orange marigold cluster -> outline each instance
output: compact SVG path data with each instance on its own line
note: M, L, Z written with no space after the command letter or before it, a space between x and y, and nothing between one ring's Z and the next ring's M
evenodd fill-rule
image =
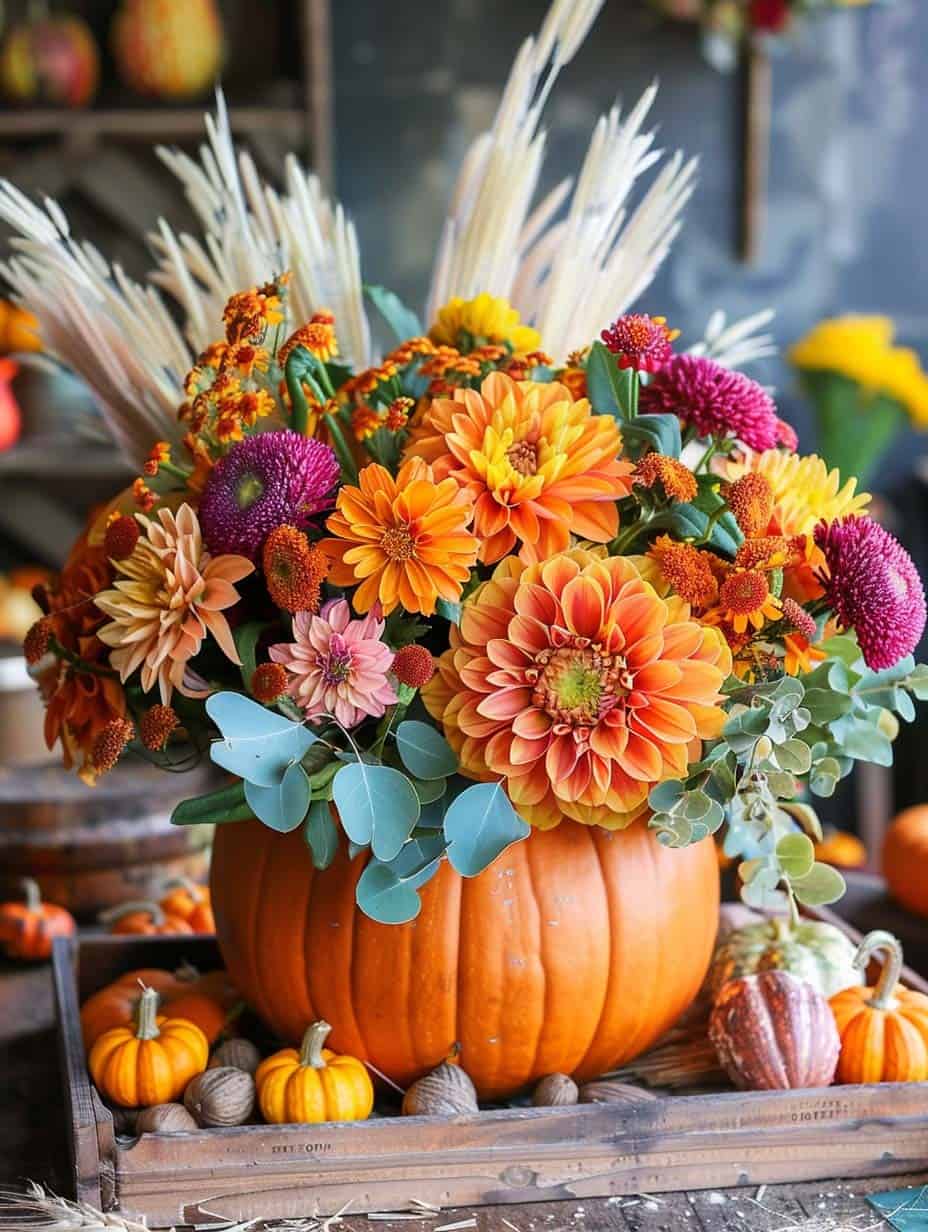
M322 584L328 572L329 563L326 555L316 544L311 544L300 530L290 525L280 525L269 534L263 548L262 564L270 597L277 606L287 611L318 611Z
M134 480L132 487L132 493L136 506L144 513L148 513L153 509L158 500L157 494L145 483L143 477L139 477Z
M381 426L381 420L378 411L367 404L362 403L354 408L351 415L351 422L352 432L356 440L363 441L372 436Z
M748 472L732 483L723 487L723 494L742 532L748 537L762 535L768 528L774 509L774 495L772 487L768 479L758 472Z
M747 570L759 569L766 571L785 567L801 558L804 541L801 537L797 540L781 536L759 536L747 539L739 548L734 563L736 569Z
M103 546L105 554L112 559L124 559L131 555L138 541L140 534L140 528L135 518L131 516L120 514L114 511L107 523L104 535Z
M257 666L251 678L250 685L251 692L255 699L263 704L270 704L283 695L286 690L288 682L288 676L285 667L281 664L273 662L267 662Z
M780 619L780 601L771 593L766 575L759 570L732 570L720 586L718 600L721 620L730 624L735 634L744 634L750 626L759 631L766 621Z
M339 353L334 325L335 315L326 310L320 310L313 314L309 321L291 334L277 352L277 363L282 369L293 350L298 346L303 347L323 362L327 362Z
M141 717L139 725L139 733L142 744L151 751L161 751L165 748L170 737L180 724L179 717L172 706L158 703L146 710Z
M283 322L284 316L281 294L282 287L289 279L289 275L282 275L276 281L235 294L229 298L223 313L223 320L227 340L231 345L246 340L263 340L268 328Z
M717 560L712 553L700 550L690 544L674 540L665 534L657 537L651 545L648 553L657 563L661 573L676 593L695 608L706 608L714 602L718 595L718 582L714 566Z
M697 482L693 473L685 464L674 458L651 452L638 462L634 476L635 484L650 489L659 483L668 499L684 503L691 501L696 497L698 490Z
M129 741L134 738L135 728L131 721L123 718L114 718L99 732L93 743L90 760L94 771L99 774L107 772L115 766Z
M416 403L411 397L401 396L394 399L386 409L383 425L387 430L395 432L403 429L408 422L409 416Z

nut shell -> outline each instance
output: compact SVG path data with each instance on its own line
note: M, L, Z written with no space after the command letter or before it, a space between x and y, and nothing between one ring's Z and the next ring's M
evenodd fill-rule
M188 1132L194 1132L199 1128L192 1114L180 1103L166 1103L141 1109L138 1114L135 1125L136 1133L157 1133L166 1134Z
M477 1094L473 1082L461 1067L446 1061L411 1085L407 1090L402 1105L402 1115L427 1115L450 1116L478 1112Z
M261 1058L260 1053L256 1046L248 1040L243 1038L232 1038L219 1045L214 1052L210 1060L207 1069L213 1069L223 1067L230 1067L243 1071L253 1077L260 1063Z
M250 1074L230 1066L207 1069L189 1083L184 1094L184 1106L201 1128L243 1125L251 1117L255 1103L255 1083Z
M532 1096L532 1103L536 1106L563 1106L577 1104L579 1097L579 1088L572 1078L562 1073L553 1073L541 1079L534 1089Z

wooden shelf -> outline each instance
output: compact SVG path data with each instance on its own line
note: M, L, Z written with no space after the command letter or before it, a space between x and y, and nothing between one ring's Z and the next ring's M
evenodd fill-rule
M154 137L188 137L204 133L204 115L212 106L210 99L199 106L176 108L172 106L76 110L60 109L29 109L0 111L0 139L24 139L47 136L77 137L113 136L149 141ZM297 107L262 106L230 107L229 113L232 130L244 134L286 130L298 131L307 128L307 111Z
M0 475L4 480L40 478L106 478L121 479L132 474L131 468L115 449L77 438L64 440L60 438L40 438L19 444L0 455Z

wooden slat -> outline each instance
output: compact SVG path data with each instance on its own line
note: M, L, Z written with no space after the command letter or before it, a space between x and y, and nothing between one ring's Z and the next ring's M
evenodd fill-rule
M82 138L108 136L149 141L153 138L198 137L204 132L203 116L208 104L201 107L175 108L167 106L152 108L92 109L85 111L35 108L19 111L0 111L0 139L63 135ZM287 129L294 133L302 133L307 117L300 107L255 106L229 108L232 132L246 133Z
M78 944L71 938L55 938L53 945L53 975L59 1046L64 1083L65 1108L70 1122L70 1154L74 1192L77 1199L101 1208L100 1161L96 1118L81 1033L76 983L76 965L78 961Z

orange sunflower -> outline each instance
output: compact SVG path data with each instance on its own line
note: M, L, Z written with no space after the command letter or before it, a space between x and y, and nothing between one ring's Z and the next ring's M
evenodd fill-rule
M360 583L352 599L357 612L366 613L379 601L386 616L401 603L406 612L433 615L439 597L456 603L477 559L478 541L468 528L474 514L471 498L451 477L436 483L431 468L418 458L405 463L395 479L380 464L370 464L360 472L358 486L343 485L339 492L335 510L326 523L334 538L323 540L321 546L333 562L327 579L337 586L348 587Z
M718 630L690 621L687 607L677 598L663 600L626 557L602 558L588 550L574 549L543 563L525 565L509 557L465 604L460 629L452 628L452 644L439 661L439 672L421 693L458 754L464 774L480 779L504 778L513 803L525 820L541 828L551 828L564 818L621 830L646 811L649 789L665 779L684 776L689 763L700 755L700 741L718 736L725 719L719 690L731 667L731 654Z
M606 543L618 532L617 500L630 493L634 464L619 458L622 441L613 417L592 414L588 399L575 400L565 385L514 380L498 371L488 375L480 390L456 389L453 398L435 398L429 406L408 450L433 464L436 479L452 476L475 502L475 531L480 540L479 559L484 563L496 563L520 543L523 560L545 560L569 547L571 533L596 543Z

